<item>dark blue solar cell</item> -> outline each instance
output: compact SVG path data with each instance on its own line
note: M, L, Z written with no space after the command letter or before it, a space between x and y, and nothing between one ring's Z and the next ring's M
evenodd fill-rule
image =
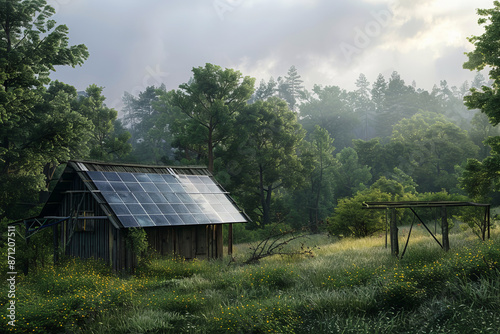
M165 182L170 184L171 183L177 183L177 182L176 178L172 175L162 174L164 175L161 175L165 181Z
M206 215L212 224L216 224L223 223L222 219L215 213L210 213L209 211Z
M163 193L163 196L166 198L167 202L171 204L182 203L180 199L178 198L176 194L172 193Z
M194 199L188 194L180 193L175 195L180 199L181 203L186 204L195 203Z
M173 208L176 213L189 213L189 211L185 205L181 204L171 204Z
M102 194L105 199L108 203L123 203L123 202L120 197L119 197L117 193L113 192L102 192Z
M95 186L96 184L97 189L101 191L102 192L111 192L115 190L111 187L111 186L109 182L105 181L94 181Z
M206 203L197 203L203 211L205 213L213 213L215 212L210 203L204 202Z
M203 211L201 207L195 204L185 204L190 213L203 213Z
M158 188L151 182L145 182L140 184L142 185L142 186L146 192L159 192Z
M134 197L132 193L128 192L120 192L122 193L118 193L119 197L121 198L124 203L138 203L136 198Z
M134 175L135 177L140 183L145 182L151 182L151 180L147 174L139 173L135 173Z
M196 219L194 218L192 214L179 214L180 219L181 218L185 225L197 225L198 223Z
M116 172L103 172L104 177L109 181L122 181L121 179Z
M160 193L148 193L148 194L151 198L153 201L153 203L167 203L167 201L165 197Z
M118 172L118 176L120 177L123 182L137 182L137 181L133 175L132 173Z
M161 212L159 208L154 204L142 204L143 209L145 210L147 214L151 215L152 214L161 214Z
M178 183L169 183L170 188L171 188L174 193L184 193L186 192L182 186Z
M195 202L195 203L199 204L204 203L208 203L205 198L203 194L190 194L190 196Z
M171 214L176 213L170 204L157 204L157 206L163 214Z
M155 225L151 218L147 215L136 215L135 217L137 221L141 227L154 226L156 226Z
M133 193L138 192L143 192L145 191L139 183L135 182L136 183L126 183L124 184L128 187L129 191Z
M111 185L116 192L125 192L129 191L129 190L123 182L110 182Z
M191 183L182 183L182 186L184 190L183 192L188 193L197 193L199 192L195 185L194 185Z
M156 226L166 226L170 225L170 224L167 219L164 215L150 215L151 220L152 219Z
M110 206L115 214L116 215L118 216L123 215L129 215L131 214L129 210L127 208L125 204L118 204L110 203Z
M198 224L211 224L211 222L209 218L204 214L197 214L195 213L191 215L197 220Z
M153 203L153 201L149 195L147 193L143 192L138 192L134 193L134 195L137 199L139 203L143 204L146 203Z
M169 192L169 193L173 192L171 188L170 188L168 184L164 183L158 183L154 185L158 188L158 190L163 193Z
M130 204L126 204L126 205L128 209L134 216L137 215L142 214L146 214L146 212L143 208L141 204L137 204L131 203Z
M157 183L165 183L165 181L162 175L158 174L148 174L152 182Z
M184 225L184 221L176 214L169 214L165 215L165 217L170 224L171 225Z
M87 173L90 178L94 181L105 181L106 179L102 173L101 172L93 171L88 171Z
M130 216L118 216L118 218L124 227L128 228L133 227L139 227L139 223L136 220L132 215L128 215Z

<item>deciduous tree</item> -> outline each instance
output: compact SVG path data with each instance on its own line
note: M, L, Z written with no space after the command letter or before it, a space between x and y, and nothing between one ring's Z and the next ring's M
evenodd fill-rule
M71 101L75 90L55 83L50 89L45 88L50 84L49 73L55 70L55 66L67 65L72 66L81 65L88 56L87 48L83 45L69 46L68 29L65 25L58 25L50 17L56 12L42 0L0 0L0 185L0 218L7 214L11 217L15 216L12 210L24 195L30 194L34 195L45 186L46 178L43 174L44 166L68 159L71 155L71 150L79 146L75 139L85 140L80 131L87 126L85 120L71 109ZM30 201L34 199L24 199Z
M187 83L181 84L173 97L173 105L179 107L182 112L189 117L187 129L203 129L203 141L206 147L206 155L208 162L208 169L213 173L214 167L214 150L216 146L226 140L230 134L236 115L243 109L254 90L255 78L243 77L241 73L232 69L223 69L218 66L208 63L203 67L192 68L193 78Z

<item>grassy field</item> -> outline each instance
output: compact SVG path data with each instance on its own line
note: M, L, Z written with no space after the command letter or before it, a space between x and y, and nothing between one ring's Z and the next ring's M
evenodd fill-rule
M490 241L482 243L474 236L462 232L450 235L451 250L445 254L423 229L416 228L412 235L407 253L402 260L391 257L383 236L361 239L333 239L323 235L314 235L301 240L314 249L313 256L269 257L254 265L240 265L249 254L248 243L235 246L236 263L226 259L215 261L186 261L178 259L152 260L132 276L120 277L111 273L107 267L99 262L70 260L57 267L48 266L27 277L17 276L16 326L2 326L14 332L55 333L472 333L500 333L500 236L494 232ZM0 300L3 311L8 306L7 291L4 285ZM293 249L300 246L299 241L287 246ZM2 314L5 325L9 320Z

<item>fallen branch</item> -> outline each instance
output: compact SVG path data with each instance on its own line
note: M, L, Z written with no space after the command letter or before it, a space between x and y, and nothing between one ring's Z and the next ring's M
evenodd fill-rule
M249 259L244 262L244 264L248 264L255 263L266 257L276 255L288 256L299 255L306 255L313 256L313 249L304 245L302 242L301 244L300 250L292 251L285 251L284 247L292 241L298 239L308 237L304 234L298 234L295 230L285 231L280 229L278 233L277 227L271 231L270 235L260 242L254 247L250 247L253 251Z

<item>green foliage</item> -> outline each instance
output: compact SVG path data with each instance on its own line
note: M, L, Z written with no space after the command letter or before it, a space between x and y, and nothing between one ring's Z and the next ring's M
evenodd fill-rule
M334 177L336 196L339 199L352 196L358 191L366 188L366 183L371 180L372 176L369 167L360 163L356 151L352 148L343 148L336 156L338 164L334 171Z
M468 159L462 174L461 178L459 178L460 185L471 198L475 198L483 200L491 196L492 192L500 189L500 181L497 176L498 172L498 165L500 161L500 137L491 137L485 141L492 149L490 155L482 161L478 161L477 159Z
M64 259L59 266L48 265L26 277L19 274L16 289L16 313L23 316L17 320L14 332L56 333L72 332L81 333L149 332L184 333L256 332L307 333L313 331L339 333L384 333L388 330L399 333L413 333L423 329L427 332L441 332L468 333L472 327L477 331L488 332L488 328L500 323L499 306L500 244L498 238L482 243L470 240L470 235L453 235L451 244L456 246L446 253L439 249L429 237L416 229L410 251L402 260L395 260L383 246L383 240L376 237L361 240L323 241L316 257L291 261L280 259L269 259L257 265L228 265L223 261L187 261L179 259L158 259L148 268L133 276L120 277L113 274L104 262L94 260ZM0 292L0 308L8 302L6 284ZM321 240L316 234L311 242L317 243Z
M127 248L131 249L134 254L140 256L147 250L148 246L147 236L146 231L142 228L127 228L126 242Z
M75 89L57 82L50 85L49 73L55 70L55 66L67 65L72 66L81 65L88 56L87 48L83 45L68 46L68 28L64 25L58 25L50 18L54 13L54 9L46 4L44 0L28 1L13 0L0 2L0 183L5 186L0 189L0 217L18 218L24 208L19 208L19 202L37 203L33 198L39 190L47 186L42 170L47 164L59 163L70 158L73 150L85 150L86 132L89 128L88 122L71 108L70 102L76 95Z
M192 276L203 269L205 263L195 260L189 261L180 257L173 257L167 260L163 259L157 259L153 260L148 263L144 263L136 270L136 275L140 277L154 277L162 279L174 279L188 277Z
M326 218L328 214L325 209L329 208L327 203L333 201L333 192L329 191L333 186L332 172L336 164L333 154L335 148L333 144L334 139L330 137L328 131L316 125L314 132L311 135L311 145L310 152L313 163L311 170L310 183L310 188L307 194L307 206L309 209L309 221L312 231L318 231L318 226L321 221Z
M408 155L408 165L403 168L404 172L412 176L419 186L419 192L431 191L450 190L455 188L457 183L456 175L454 177L455 165L460 163L464 156L474 157L479 148L468 138L466 131L462 130L439 114L428 112L419 112L410 118L402 120L393 127L392 140L401 143Z
M272 97L265 101L259 101L247 106L246 110L238 115L235 126L235 131L238 135L231 144L228 150L228 160L235 163L238 167L238 172L233 171L234 182L240 185L235 191L236 196L240 198L252 220L258 224L267 225L273 220L272 213L273 197L277 190L281 188L293 189L303 182L303 168L297 154L298 147L305 134L301 126L297 121L297 115L289 109L285 101L278 98Z
M486 240L487 225L485 211L485 207L464 207L460 212L457 218L464 223L460 225L461 230L466 230L470 229L476 236L482 240ZM491 228L495 228L494 220L491 225Z
M494 82L494 87L483 86L471 89L471 94L463 98L468 109L479 109L486 114L493 125L499 124L498 109L498 89L500 81L500 76L498 60L499 49L498 46L498 32L500 21L500 3L494 0L494 7L490 9L477 9L478 15L482 17L478 21L478 25L484 25L485 29L483 34L479 36L473 36L467 39L474 45L474 51L467 53L468 59L463 65L465 69L474 70L481 70L487 67L489 68L489 76Z
M385 213L378 210L367 210L362 208L362 202L379 201L387 201L391 200L391 195L382 192L378 189L374 188L359 192L351 198L346 198L339 200L338 206L335 208L333 217L329 221L328 230L331 235L347 237L353 236L358 238L370 236L379 231L383 230L385 223Z
M255 78L243 77L240 72L230 69L223 69L218 66L208 63L203 67L192 68L193 78L189 83L182 84L172 97L172 105L178 107L187 117L184 126L191 130L190 134L197 134L192 130L204 128L201 140L197 142L203 144L206 148L205 154L207 158L209 171L214 172L214 149L228 138L236 115L242 111L254 90Z
M330 86L322 87L318 85L314 85L313 91L314 95L306 102L300 105L300 122L308 133L312 134L316 125L318 125L327 130L330 136L334 137L337 147L342 148L350 146L351 140L355 138L354 129L360 122L353 110L350 100L349 94L344 90L336 86Z
M92 84L85 91L86 96L79 96L77 109L85 117L93 123L93 129L89 143L90 149L90 153L89 158L104 161L123 157L131 151L131 145L127 142L131 137L130 133L122 128L120 123L115 123L117 116L117 111L104 105L105 98L102 94L103 87ZM122 132L115 133L115 126Z

